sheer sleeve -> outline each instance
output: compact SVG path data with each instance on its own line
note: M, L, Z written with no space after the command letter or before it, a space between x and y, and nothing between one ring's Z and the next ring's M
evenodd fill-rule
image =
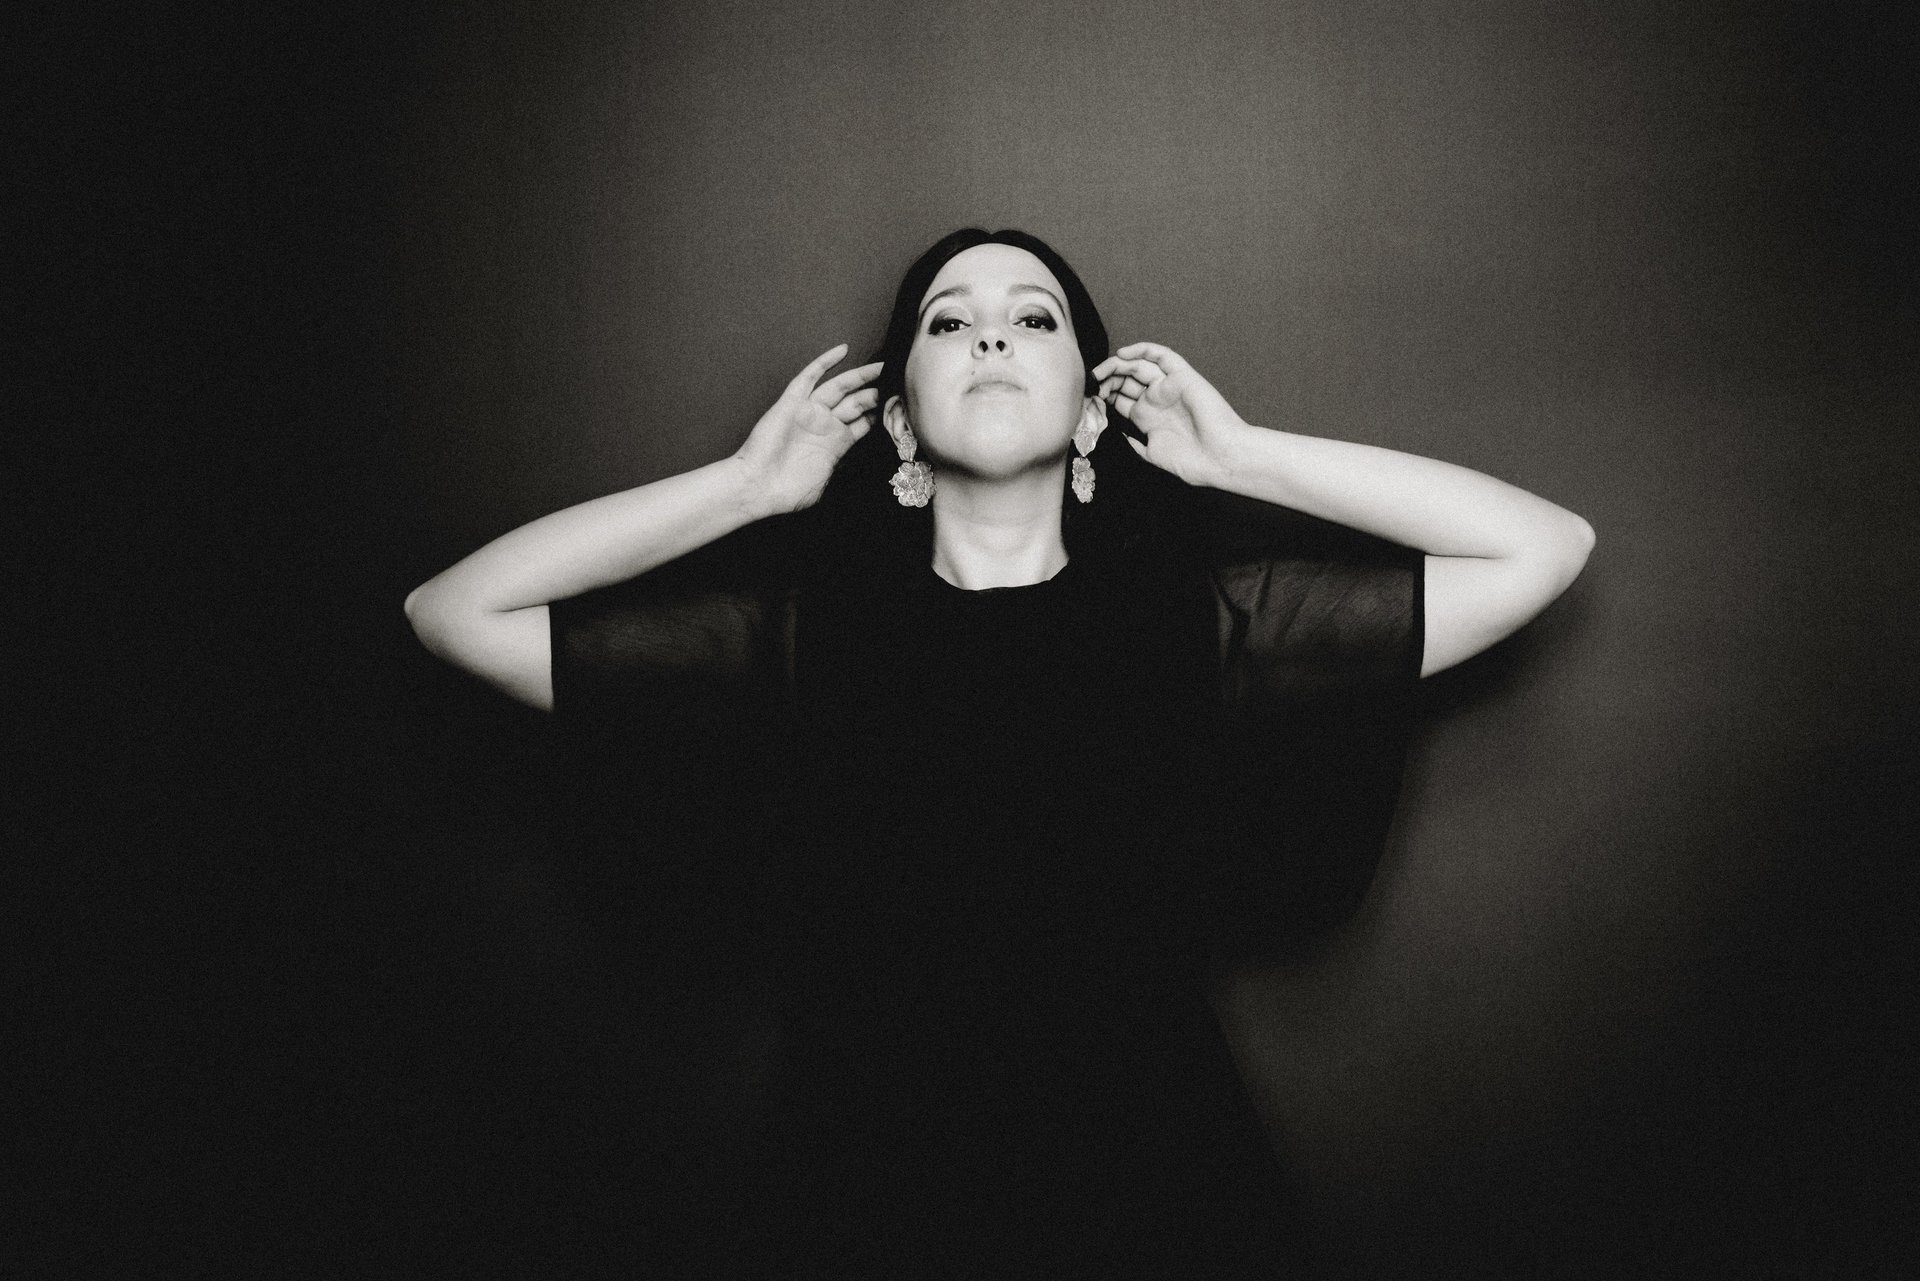
M1209 564L1221 649L1221 695L1228 707L1279 712L1311 704L1409 696L1417 684L1424 638L1424 554L1356 531L1256 504L1226 507Z
M794 631L811 536L790 517L758 524L633 580L553 603L549 608L555 732L563 776L560 826L612 928L625 932L659 965L683 966L695 955L715 964L717 941L740 938L754 916L759 866L768 833L791 792Z
M555 716L579 728L659 718L668 709L694 711L700 724L672 727L697 733L734 714L769 711L791 695L792 602L807 571L811 527L798 517L759 523L629 581L552 604L549 609Z
M753 1082L766 1070L769 974L774 972L775 905L766 870L791 785L792 659L797 605L812 545L791 519L758 524L632 580L549 605L554 712L550 722L558 766L554 828L558 867L575 914L557 948L574 957L578 980L614 1021L587 1061L605 1064L616 1098L651 1099L652 1107L619 1112L622 1169L636 1170L650 1200L686 1211L655 1237L669 1251L721 1229L720 1208L730 1204L732 1166L704 1154L727 1152L731 1129L758 1104Z
M791 696L791 647L795 589L776 582L700 582L695 576L657 573L550 605L554 715L576 729L616 732L619 726L651 726L701 737L734 717L772 714ZM688 723L665 726L660 723L669 714L690 716Z
M1306 946L1353 915L1373 879L1393 816L1412 732L1424 634L1424 555L1413 549L1248 500L1234 499L1217 507L1208 530L1208 580L1216 614L1223 734L1213 813L1225 855L1216 887L1215 911L1240 942L1266 950Z

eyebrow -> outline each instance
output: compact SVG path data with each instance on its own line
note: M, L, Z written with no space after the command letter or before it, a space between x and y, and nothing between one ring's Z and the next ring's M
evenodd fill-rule
M971 286L962 284L947 288L927 299L920 309L916 323L934 303L947 296L967 296L972 294ZM1053 291L1037 284L1021 283L1009 287L1009 293L1043 293L1055 302L1063 314L1067 314L1067 308Z

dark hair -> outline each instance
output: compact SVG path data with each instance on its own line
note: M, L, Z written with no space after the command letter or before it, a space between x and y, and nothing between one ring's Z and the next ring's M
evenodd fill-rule
M905 391L905 367L917 333L920 302L940 270L958 254L983 244L1004 244L1027 251L1046 265L1062 286L1087 377L1085 395L1098 392L1090 370L1109 354L1107 327L1080 277L1059 253L1036 236L1014 229L992 231L970 226L945 235L916 259L900 281L882 343L869 360L884 363L876 384L880 406ZM1063 533L1070 555L1130 548L1185 486L1139 459L1118 436L1137 433L1130 423L1110 408L1108 430L1094 456L1097 477L1095 502L1083 506L1068 493L1068 468L1062 467ZM880 547L897 566L924 569L931 555L931 509L905 509L896 504L886 480L898 463L876 408L874 429L851 449L838 467L823 503L860 548Z

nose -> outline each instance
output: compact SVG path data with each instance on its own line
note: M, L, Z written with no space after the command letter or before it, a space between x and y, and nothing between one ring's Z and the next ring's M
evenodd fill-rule
M973 354L977 357L992 355L1006 355L1010 349L1005 335L996 328L982 328L973 345Z

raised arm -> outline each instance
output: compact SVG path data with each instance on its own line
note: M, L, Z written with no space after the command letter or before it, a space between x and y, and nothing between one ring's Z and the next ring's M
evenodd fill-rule
M1426 551L1424 676L1475 655L1523 626L1563 592L1579 574L1594 543L1594 532L1584 519L1537 496L1464 467L1372 446L1249 426L1181 356L1156 343L1126 345L1094 370L1106 399L1141 428L1147 443L1127 440L1144 458L1187 481L1282 505Z
M738 453L694 470L552 513L495 539L408 594L404 611L420 640L433 654L482 678L519 700L546 711L553 707L548 603L637 576L767 516L799 510L816 503L841 455L871 427L878 364L863 365L821 383L821 376L846 353L844 343L822 354L797 375L753 429Z

